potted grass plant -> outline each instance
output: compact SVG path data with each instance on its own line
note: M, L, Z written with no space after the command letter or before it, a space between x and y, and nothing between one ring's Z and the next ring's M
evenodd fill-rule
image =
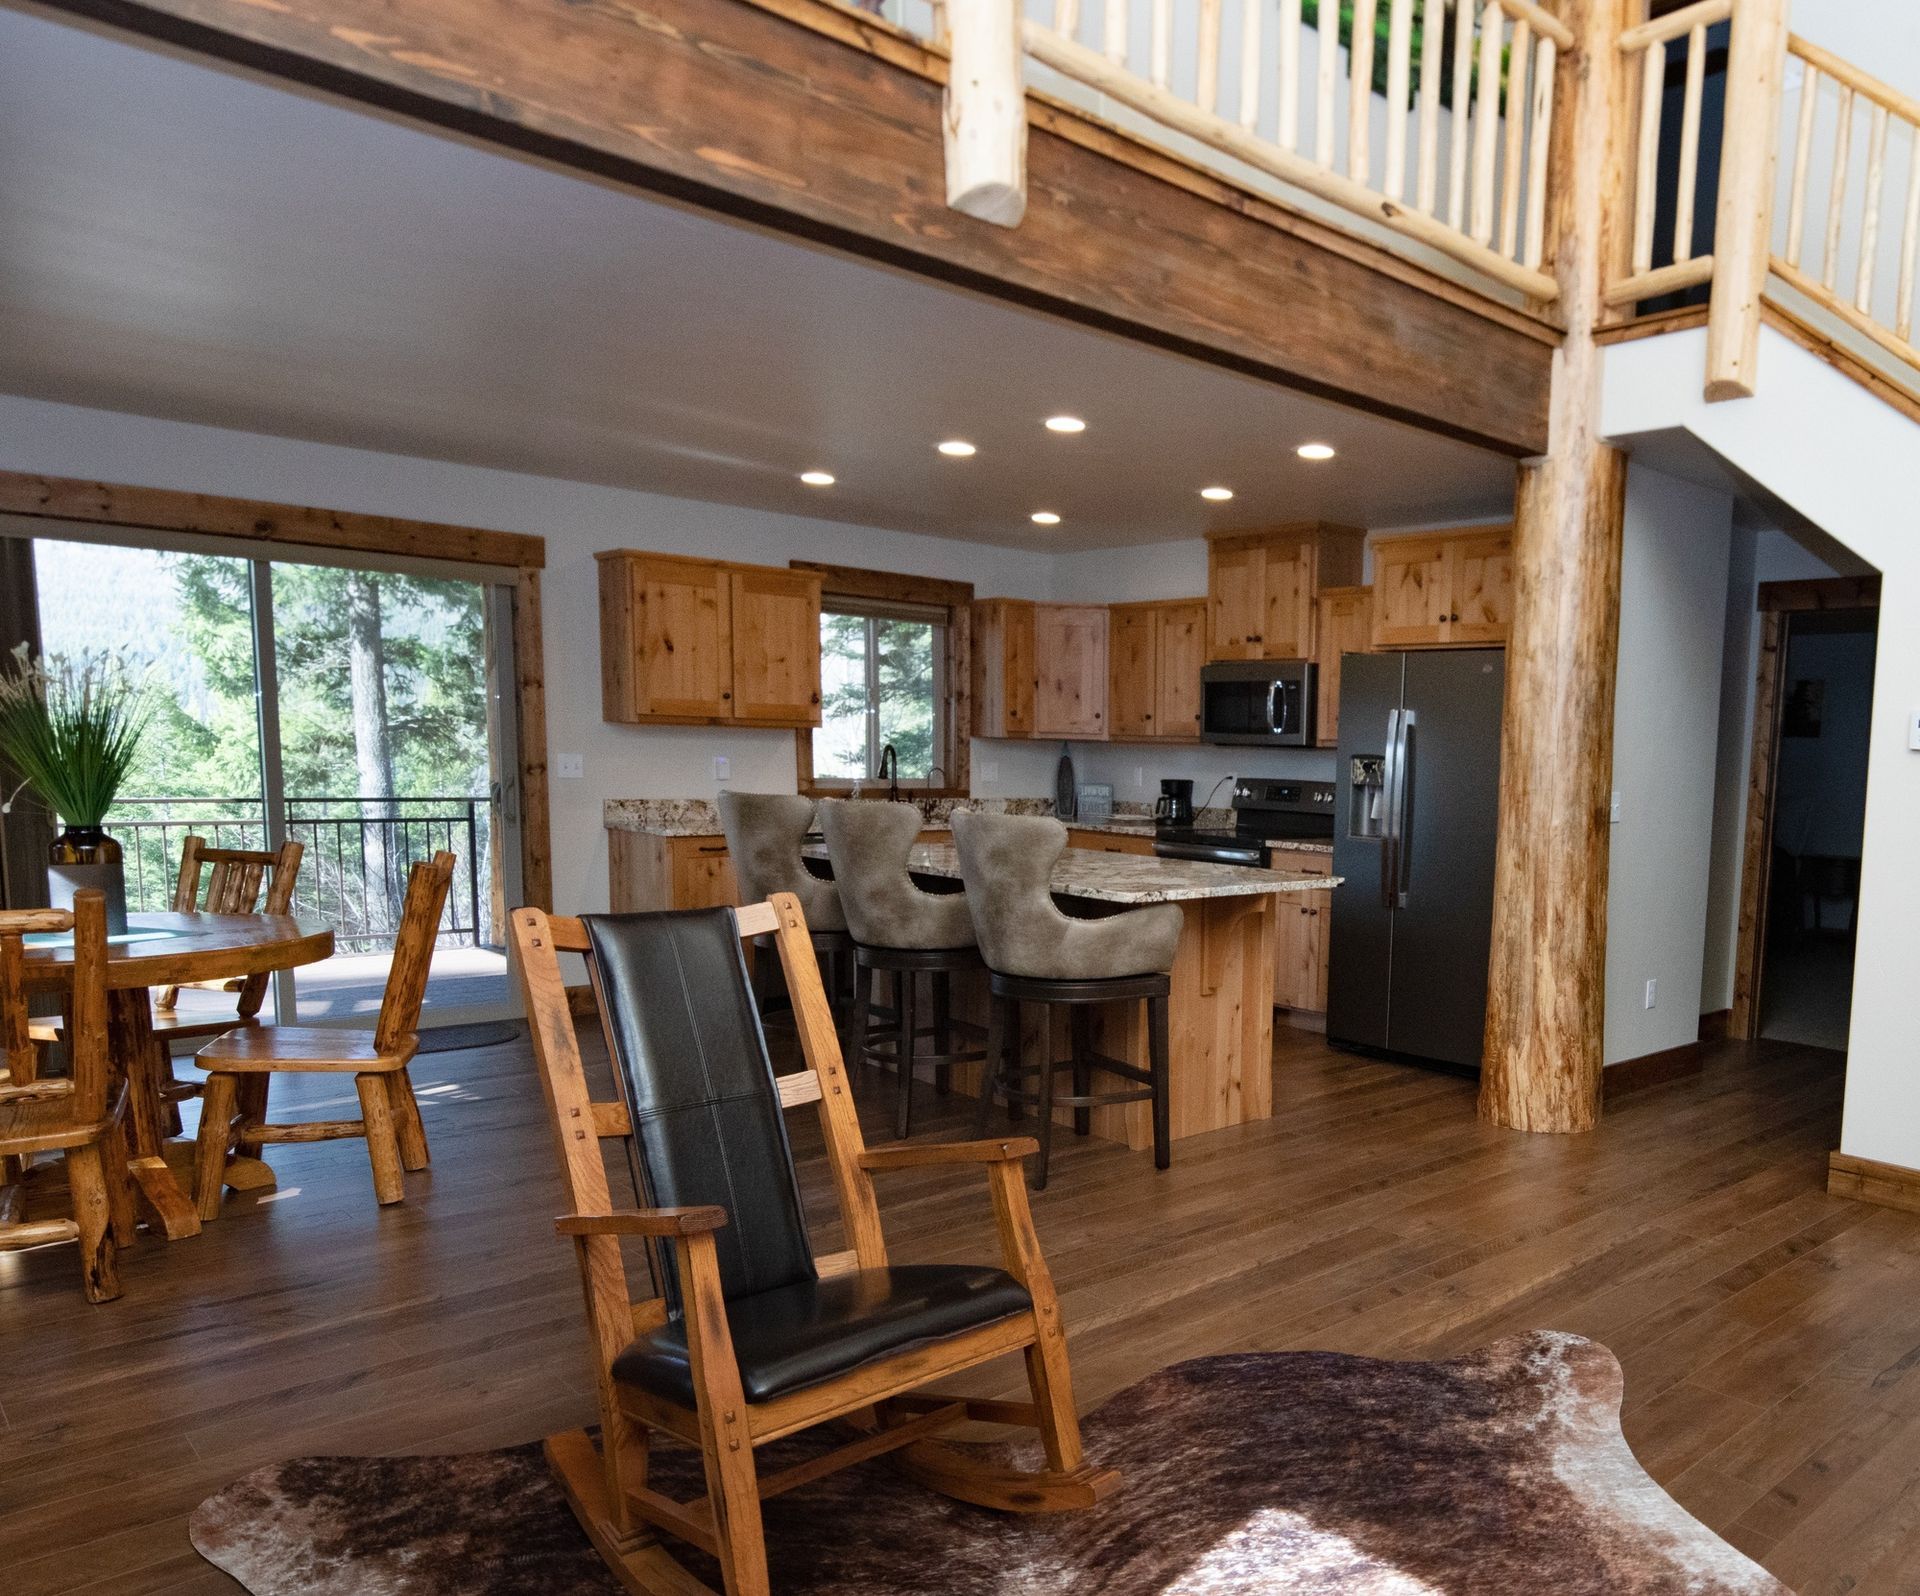
M52 844L47 878L53 907L69 907L76 888L97 887L106 895L109 934L127 929L122 846L104 830L104 820L126 778L153 712L145 684L122 655L101 651L69 656L34 656L22 644L0 666L0 756L57 815L63 828Z

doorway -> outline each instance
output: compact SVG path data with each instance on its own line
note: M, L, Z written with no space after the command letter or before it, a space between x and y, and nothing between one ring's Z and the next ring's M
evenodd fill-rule
M1877 578L1763 584L1761 666L1757 685L1739 952L1735 975L1734 1035L1846 1051L1860 879L1878 611Z
M115 649L146 673L156 710L135 769L106 823L125 848L130 910L169 908L183 838L193 832L217 847L274 848L291 837L305 846L293 907L333 927L337 951L327 962L277 976L270 1001L280 1022L369 1024L383 993L410 862L445 848L457 861L427 989L426 1010L436 1024L497 1017L514 1011L504 950L504 906L521 901L513 700L510 587L466 575L348 560L268 558L262 553L34 537L31 542L41 650L51 655ZM220 996L185 992L182 1008Z

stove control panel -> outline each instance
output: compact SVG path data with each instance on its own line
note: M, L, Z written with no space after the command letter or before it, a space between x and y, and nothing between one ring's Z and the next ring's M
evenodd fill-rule
M1331 815L1334 802L1334 784L1327 782L1264 778L1241 778L1235 785L1231 806L1237 811Z

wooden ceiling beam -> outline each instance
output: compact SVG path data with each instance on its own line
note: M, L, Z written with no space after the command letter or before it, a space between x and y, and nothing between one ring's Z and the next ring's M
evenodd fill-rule
M1315 236L1317 225L1239 189L1150 175L1157 157L1078 113L1045 107L1031 131L1027 219L1012 230L957 214L944 203L941 60L890 30L814 0L597 0L51 0L49 8L445 128L478 140L884 262L1521 458L1546 451L1552 334L1366 245Z

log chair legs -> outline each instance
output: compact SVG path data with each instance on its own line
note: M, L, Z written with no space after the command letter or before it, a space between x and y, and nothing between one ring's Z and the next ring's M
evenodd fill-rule
M232 1074L216 1073L208 1075L202 1092L201 1113L196 1143L193 1196L198 1213L203 1222L219 1217L228 1155L232 1143L238 1094L236 1079Z
M397 1133L402 1164L407 1171L422 1171L430 1165L430 1155L423 1123L407 1071L403 1069L385 1076Z
M354 1079L363 1117L358 1121L269 1127L266 1122L269 1072L233 1073L214 1071L207 1074L195 1154L194 1201L202 1221L219 1217L230 1156L258 1158L264 1142L365 1137L377 1201L383 1206L404 1200L403 1172L427 1169L431 1161L423 1124L408 1075L403 1069L357 1074Z
M91 1304L115 1300L120 1294L108 1173L98 1141L65 1150L64 1159L73 1214L77 1226L84 1295Z
M360 1074L355 1077L377 1201L383 1206L399 1202L404 1198L402 1158L387 1080L380 1074Z

